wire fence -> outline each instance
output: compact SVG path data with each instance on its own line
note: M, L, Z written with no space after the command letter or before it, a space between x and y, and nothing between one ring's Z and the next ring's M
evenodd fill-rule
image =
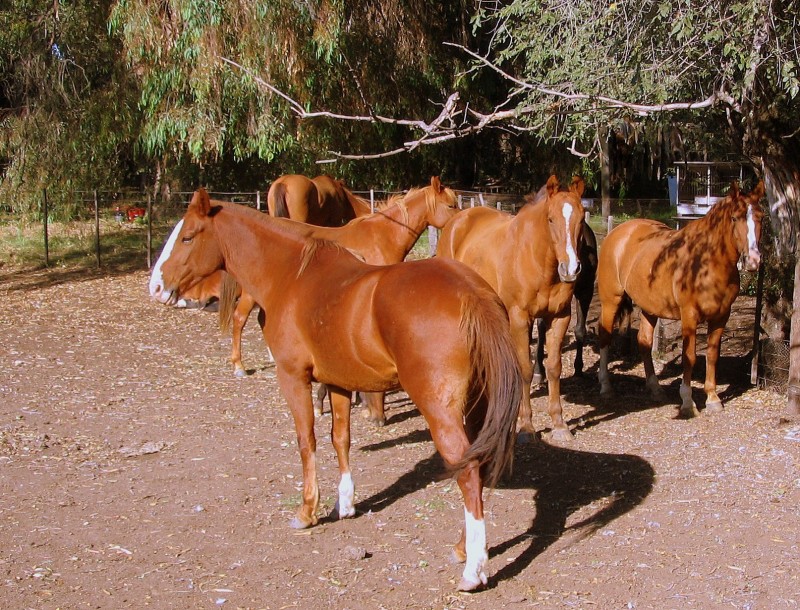
M151 268L162 245L193 196L194 191L177 191L155 198L142 191L103 191L58 193L59 206L69 206L73 220L66 223L53 222L52 194L42 191L41 234L43 265L49 266L53 259L92 257L97 267L113 266L116 261L132 256L139 259L141 267ZM742 353L750 351L756 355L752 378L753 382L780 392L787 392L789 360L788 342L754 334L756 313L751 306L748 315L730 321L723 338L723 345ZM608 226L598 218L599 202L587 198L583 202L588 215L594 215L593 224L600 240L621 217L663 217L669 214L669 200L612 200L611 210L616 216L608 219ZM487 206L515 214L525 202L525 195L490 191L456 190L459 208ZM681 334L680 321L660 320L653 352L663 359L673 358L680 352ZM213 191L209 193L212 198L243 204L266 212L266 191L232 192ZM398 192L383 189L353 190L356 195L370 201L373 209ZM428 232L429 255L435 253L439 230L433 229ZM5 225L12 224L17 216L4 205ZM742 285L754 284L755 278L743 272ZM698 351L705 350L705 335L698 335ZM4 235L0 235L4 242L14 243ZM36 229L31 227L34 242ZM742 296L736 306L741 309Z

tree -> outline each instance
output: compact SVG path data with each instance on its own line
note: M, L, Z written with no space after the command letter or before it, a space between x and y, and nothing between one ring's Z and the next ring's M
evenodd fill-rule
M451 91L428 120L410 120L378 115L344 116L292 103L293 110L302 120L327 117L402 126L410 134L400 147L381 153L386 155L459 139L494 127L518 133L530 133L542 141L564 143L575 155L596 160L602 153L609 130L623 120L646 126L693 126L696 150L717 143L751 160L765 180L776 242L781 250L797 257L791 340L789 411L800 414L800 258L794 237L800 226L800 57L797 21L800 3L795 0L616 1L596 4L579 0L516 0L508 3L480 2L472 24L485 46L470 48L458 45L473 61L473 75L489 71L505 83L505 95L488 105L467 97L465 88ZM372 158L375 154L351 153L343 158Z
M92 188L121 182L132 161L130 135L137 128L135 98L131 93L131 84L117 58L119 47L108 33L106 23L111 2L36 3L29 0L12 0L0 14L0 120L3 136L0 140L0 158L5 166L0 176L0 194L20 211L35 209L42 189L57 185L60 189L50 195L57 205L66 189Z

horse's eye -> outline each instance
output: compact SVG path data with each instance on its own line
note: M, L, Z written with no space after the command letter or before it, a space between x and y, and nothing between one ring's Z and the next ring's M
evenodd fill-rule
M182 239L182 243L187 245L191 243L193 241L193 237L183 237Z

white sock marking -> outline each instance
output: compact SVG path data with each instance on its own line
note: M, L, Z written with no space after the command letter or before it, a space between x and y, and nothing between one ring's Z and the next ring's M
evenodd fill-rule
M486 545L486 539L485 524L483 519L476 519L465 507L466 557L466 564L463 573L463 578L470 583L478 583L487 584L488 580L485 571L488 560L488 555Z
M338 488L339 498L337 504L337 511L340 519L353 516L355 514L354 501L354 485L350 471L342 474Z

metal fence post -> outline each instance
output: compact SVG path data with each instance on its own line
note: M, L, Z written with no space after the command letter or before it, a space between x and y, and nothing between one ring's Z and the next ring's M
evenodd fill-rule
M44 258L45 266L49 268L49 249L48 226L48 216L49 214L46 187L43 191L43 229L44 251Z
M95 225L95 244L96 264L99 269L101 266L101 256L100 233L100 225L99 206L97 190L93 190L94 207Z

